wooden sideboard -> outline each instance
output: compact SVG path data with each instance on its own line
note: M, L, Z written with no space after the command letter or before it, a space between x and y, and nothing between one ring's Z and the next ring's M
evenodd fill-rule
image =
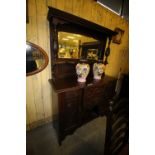
M53 88L53 96L54 103L57 108L57 114L54 121L54 126L56 129L58 136L59 144L61 145L62 140L64 139L66 135L71 134L75 131L74 130L91 120L101 115L105 115L107 110L108 104L108 99L111 99L114 94L116 79L113 78L108 76L103 76L102 80L96 81L90 79L85 83L84 84L78 83L76 78L74 79L69 79L49 80Z
M51 59L51 67L52 79L49 80L53 88L52 95L53 102L52 102L54 118L54 126L58 134L59 145L66 135L73 133L73 131L82 125L95 118L101 115L106 114L108 105L108 100L113 96L115 91L116 79L113 78L106 75L103 75L101 80L95 81L93 79L93 67L94 63L101 63L107 64L107 58L110 53L110 45L112 37L117 34L117 33L107 28L101 26L97 24L63 11L55 8L49 7L47 19L49 20L50 39ZM88 63L90 67L90 71L88 75L86 83L77 83L76 64L82 61ZM71 56L62 57L60 56L64 51ZM71 57L74 51L77 55L77 57ZM90 54L95 55L93 59L89 59ZM104 55L106 56L105 61L104 60ZM96 53L93 52L96 51Z

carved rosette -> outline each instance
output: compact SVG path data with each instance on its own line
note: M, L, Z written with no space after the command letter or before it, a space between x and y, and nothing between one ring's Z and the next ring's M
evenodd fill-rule
M90 68L89 64L83 63L78 63L76 66L76 72L78 76L78 82L86 82L86 79L89 73L90 69Z

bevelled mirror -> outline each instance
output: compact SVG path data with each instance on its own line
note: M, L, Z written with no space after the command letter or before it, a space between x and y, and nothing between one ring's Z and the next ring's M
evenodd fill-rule
M94 60L98 60L99 56L100 56L100 52L102 52L100 48L101 44L99 40L95 39L92 37L80 34L66 32L60 31L58 33L58 58L75 59L85 59Z
M47 53L39 46L35 44L30 42L26 42L26 76L33 75L40 72L48 65L49 59Z

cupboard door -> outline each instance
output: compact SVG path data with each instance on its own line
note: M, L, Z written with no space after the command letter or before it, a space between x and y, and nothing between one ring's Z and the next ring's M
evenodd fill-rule
M84 108L86 109L90 109L97 105L102 105L106 103L108 99L112 98L114 96L115 84L114 82L110 82L104 85L99 85L87 86L84 90Z
M97 87L91 86L87 87L86 87L84 91L84 108L86 109L90 109L99 104L102 103L104 92L104 86L99 86Z
M79 90L68 91L61 94L61 106L60 104L61 108L60 110L61 128L65 131L67 131L75 128L79 125L80 121L81 107L82 91L81 89L77 89Z

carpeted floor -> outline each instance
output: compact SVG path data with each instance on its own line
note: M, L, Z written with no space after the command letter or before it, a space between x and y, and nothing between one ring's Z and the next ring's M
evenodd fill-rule
M99 117L77 129L73 134L66 137L61 146L59 146L57 140L56 133L52 125L52 123L39 127L31 131L27 132L26 151L26 155L103 155L104 151L105 129L106 131L105 125L106 127L106 118L104 117Z

